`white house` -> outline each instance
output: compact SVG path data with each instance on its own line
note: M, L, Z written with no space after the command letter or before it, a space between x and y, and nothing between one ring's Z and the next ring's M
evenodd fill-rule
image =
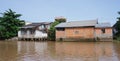
M33 23L26 25L22 27L21 28L18 32L18 39L21 40L21 39L24 40L29 40L33 39L38 40L43 38L47 38L48 34L47 36L47 30L50 28L51 22L43 22L39 23Z

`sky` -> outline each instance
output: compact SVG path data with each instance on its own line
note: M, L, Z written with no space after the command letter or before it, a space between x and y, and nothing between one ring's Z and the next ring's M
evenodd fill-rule
M68 20L66 21L72 21L89 20L93 20L98 19L99 22L110 22L111 24L112 25L116 23L117 19L117 17L120 17L120 15L118 15L118 11L120 11L120 0L0 0L0 13L2 13L9 9L11 9L17 13L23 15L19 18L21 19L29 22L53 22L55 17L63 16L64 17Z

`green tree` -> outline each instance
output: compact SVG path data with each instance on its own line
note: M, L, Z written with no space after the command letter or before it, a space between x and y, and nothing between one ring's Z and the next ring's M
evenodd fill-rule
M55 39L55 26L60 23L57 21L55 21L55 23L54 21L50 27L49 31L48 32L48 39L54 41Z
M2 17L0 17L0 39L6 39L17 36L17 33L19 29L19 27L23 26L25 23L24 21L19 19L19 16L20 18L21 14L16 14L16 12L15 12L10 9L9 10L3 13L1 13L2 15Z
M117 18L118 20L114 25L113 27L115 28L117 32L115 32L114 37L114 39L120 40L120 17ZM117 13L120 15L120 12Z
M55 18L55 21L52 23L48 32L48 39L54 41L55 41L55 37L56 39L55 34L56 36L55 26L63 22L66 22L66 19L64 18Z

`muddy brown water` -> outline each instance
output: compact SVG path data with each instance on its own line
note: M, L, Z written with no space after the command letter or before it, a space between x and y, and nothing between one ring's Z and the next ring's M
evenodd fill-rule
M0 61L120 61L120 42L49 42L51 41L47 42L36 42L30 41L32 42L28 41L0 41Z

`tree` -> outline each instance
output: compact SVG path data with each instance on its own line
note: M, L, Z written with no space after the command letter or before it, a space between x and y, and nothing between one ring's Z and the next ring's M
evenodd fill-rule
M120 40L120 17L116 18L119 20L113 25L115 26L113 26L116 31L115 33L114 31L114 39ZM120 12L117 13L120 15Z
M54 41L55 41L55 34L56 36L55 26L63 22L66 22L66 19L64 18L55 18L55 20L51 25L49 30L48 31L48 39Z
M0 39L6 39L17 36L17 33L19 29L19 27L23 26L25 23L24 21L19 19L19 16L20 18L21 14L16 14L16 12L15 12L10 9L9 10L3 13L1 13L2 15L2 17L0 17Z
M49 30L48 31L48 39L54 41L55 39L55 26L60 23L57 21L56 21L51 24L53 25L51 25Z

